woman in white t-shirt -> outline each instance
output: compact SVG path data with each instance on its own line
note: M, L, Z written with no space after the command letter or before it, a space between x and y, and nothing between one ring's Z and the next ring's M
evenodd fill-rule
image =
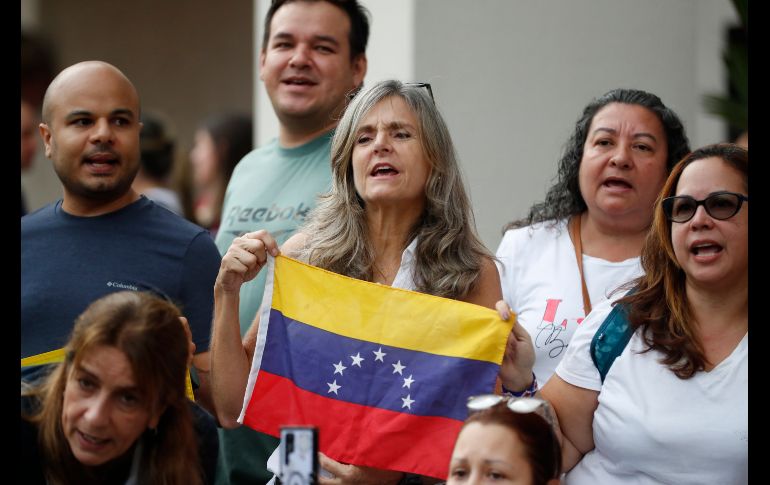
M564 462L568 484L639 483L738 484L748 480L748 152L734 144L704 146L689 155L673 169L655 206L654 221L640 258L645 275L635 280L636 291L617 300L625 306L633 335L602 379L592 359L591 340L611 309L609 301L598 306L581 325L555 374L541 390L556 411L564 437L563 444Z
M652 220L653 203L671 169L690 149L680 118L653 94L638 90L615 89L594 100L585 107L567 143L559 165L557 181L549 190L544 201L531 206L527 217L509 224L497 251L504 299L516 315L517 321L532 337L536 355L534 370L537 379L526 376L532 390L549 379L567 349L573 334L593 305L598 305L614 289L640 275L639 256L643 241Z

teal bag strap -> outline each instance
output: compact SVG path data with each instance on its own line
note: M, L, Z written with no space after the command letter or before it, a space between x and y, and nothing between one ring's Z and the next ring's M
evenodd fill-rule
M622 353L633 334L633 330L628 319L626 306L622 304L615 304L610 313L594 335L590 345L590 351L592 360L600 374L602 384L607 374L615 359Z

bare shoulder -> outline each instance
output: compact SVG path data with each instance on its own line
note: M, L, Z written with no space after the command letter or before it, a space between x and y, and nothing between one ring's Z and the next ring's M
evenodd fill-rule
M493 260L488 257L484 257L481 262L478 280L468 295L464 300L468 302L484 306L495 310L495 303L502 299L502 293L498 270Z
M280 247L281 253L289 257L296 258L305 247L307 242L307 234L302 232L298 232L292 236Z

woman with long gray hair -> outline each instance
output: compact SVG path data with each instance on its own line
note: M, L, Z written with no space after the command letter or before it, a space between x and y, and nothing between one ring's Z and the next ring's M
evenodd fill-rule
M302 229L282 246L280 252L333 272L364 280L469 302L492 308L502 296L497 272L491 253L483 246L475 231L472 213L448 129L435 105L429 86L425 84L407 84L392 80L378 83L362 91L351 101L336 130L332 143L332 189L322 197ZM242 341L238 329L238 298L240 286L264 266L268 252L274 256L279 253L275 240L265 231L257 231L235 239L223 258L215 289L215 315L212 352L212 379L217 410L222 425L233 427L240 412L256 340L258 321L254 323ZM382 483L397 481L403 473L348 466L326 459L320 464L344 482L367 481Z

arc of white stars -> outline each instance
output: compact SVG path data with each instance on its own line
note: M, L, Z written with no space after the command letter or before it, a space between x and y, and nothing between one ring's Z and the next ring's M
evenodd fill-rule
M341 375L343 375L343 371L348 368L346 367L342 364L342 361L341 361L337 364L333 364L335 370L333 375L338 373Z
M411 399L409 393L406 398L401 398L403 402L402 407L402 408L406 408L411 409L411 404L412 404L416 401L412 399Z
M404 387L411 389L411 385L414 381L411 374L410 375L408 378L404 378L404 384L401 386Z
M354 356L350 356L353 360L352 365L356 366L361 367L361 362L365 360L365 359L360 356L360 352Z
M402 372L405 368L407 366L402 365L399 359L396 364L392 364L394 368L393 374L398 373L403 376L403 372Z
M375 361L380 361L384 363L384 356L388 354L383 352L381 346L377 351L373 351L373 352L375 355Z
M338 395L338 390L342 387L336 383L336 379L331 383L327 383L328 387L329 385L329 391L328 389L327 393L335 393L335 395Z

